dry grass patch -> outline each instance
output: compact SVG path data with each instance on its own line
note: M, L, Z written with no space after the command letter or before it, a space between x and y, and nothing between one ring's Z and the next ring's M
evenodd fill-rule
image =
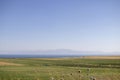
M120 59L120 56L86 56L83 58L88 59Z
M11 66L22 66L22 64L11 63L7 62L0 61L0 66L8 66L6 65Z

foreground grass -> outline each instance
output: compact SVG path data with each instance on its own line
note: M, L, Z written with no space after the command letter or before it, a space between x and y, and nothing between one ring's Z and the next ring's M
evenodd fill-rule
M0 80L90 80L90 77L92 77L96 79L97 80L120 80L120 59L97 59L79 58L44 58L46 59L38 58L27 58L19 59L15 58L17 59L0 59L0 63L1 62L10 63L8 64L2 65L0 65ZM9 65L12 64L14 63L14 65ZM15 65L15 64L19 64L20 65Z

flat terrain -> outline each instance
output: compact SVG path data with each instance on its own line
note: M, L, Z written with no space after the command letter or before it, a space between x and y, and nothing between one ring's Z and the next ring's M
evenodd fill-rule
M22 64L13 63L0 61L0 66L8 66L12 65L17 66L22 66Z
M86 56L83 58L90 59L120 59L120 56Z
M120 56L100 56L102 57L96 56L86 56L88 57L74 58L14 58L10 59L6 58L0 58L0 80L93 80L90 78L94 78L97 80L120 80Z

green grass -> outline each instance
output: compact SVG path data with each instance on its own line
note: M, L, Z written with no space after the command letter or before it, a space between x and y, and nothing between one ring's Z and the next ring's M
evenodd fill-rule
M120 80L120 59L89 59L75 58L71 58L51 59L32 58L24 58L18 59L20 58L12 59L2 59L1 57L0 62L6 62L11 63L22 64L22 66L8 65L1 65L0 68L0 80L90 80L90 78L91 76L96 78L96 80ZM81 73L78 72L80 69ZM90 69L89 71L87 70Z

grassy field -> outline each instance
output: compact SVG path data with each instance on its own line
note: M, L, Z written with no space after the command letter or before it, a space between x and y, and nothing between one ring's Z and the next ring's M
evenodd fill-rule
M120 80L120 56L106 57L100 57L96 56L98 57L90 57L72 58L20 58L6 59L0 58L0 80Z

